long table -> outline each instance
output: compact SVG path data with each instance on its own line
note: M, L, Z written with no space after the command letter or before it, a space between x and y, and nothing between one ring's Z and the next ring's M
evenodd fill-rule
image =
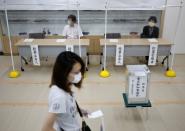
M144 39L139 38L135 39L115 39L117 40L109 39L101 39L100 42L101 47L103 47L103 53L104 51L104 46L106 42L107 47L106 45L107 56L116 56L116 45L120 44L124 44L124 56L149 56L150 44L158 44L158 50L157 55L160 56L166 56L167 62L167 70L169 67L169 60L168 60L171 53L171 49L173 44L167 40L161 38L157 39L157 42L149 42L149 40L148 39ZM164 61L163 62L164 64Z
M20 58L20 62L21 70L24 71L23 62L22 63L23 59L27 65L28 63L28 59L30 59L32 55L31 52L30 46L33 45L38 45L39 52L39 56L42 57L52 57L56 58L60 53L66 50L66 45L73 45L74 49L74 52L77 54L79 54L79 40L77 39L66 39L65 41L57 42L57 39L35 39L31 42L25 42L25 39L22 39L15 44L16 47L17 45ZM88 57L87 56L87 48L89 45L89 40L87 39L80 39L81 49L81 56L85 58L86 68L87 69L88 69L87 66Z

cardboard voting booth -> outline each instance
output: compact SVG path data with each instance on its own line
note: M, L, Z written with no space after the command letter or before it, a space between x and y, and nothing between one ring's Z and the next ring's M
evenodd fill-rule
M126 68L127 68L126 75L127 73L126 82L126 95L128 102L128 104L145 104L149 102L149 90L150 76L150 72L147 66L145 65L127 65Z

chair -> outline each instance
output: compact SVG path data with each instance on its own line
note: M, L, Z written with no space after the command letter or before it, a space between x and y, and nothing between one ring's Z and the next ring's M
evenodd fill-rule
M119 33L107 33L106 36L107 39L121 39L121 34ZM100 64L102 64L103 50L100 55ZM104 35L105 37L105 34Z
M46 36L42 33L29 33L29 38L40 39L44 39L45 37Z

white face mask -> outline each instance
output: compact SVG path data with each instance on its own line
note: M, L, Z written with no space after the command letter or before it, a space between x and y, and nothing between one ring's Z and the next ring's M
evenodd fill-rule
M74 79L73 79L72 83L79 83L82 78L81 72L77 73L79 74L74 75Z
M70 20L68 20L68 25L72 26L70 25L72 25L72 21Z
M155 23L153 22L149 22L149 26L152 27L156 26L155 25Z

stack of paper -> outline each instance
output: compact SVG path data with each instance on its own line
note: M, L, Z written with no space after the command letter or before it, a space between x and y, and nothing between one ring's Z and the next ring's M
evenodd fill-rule
M150 39L148 39L149 42L154 43L154 42L158 42L158 40L154 38Z
M56 42L65 42L67 40L65 39L57 39Z
M118 39L111 39L108 41L117 43L118 41Z
M24 42L33 42L34 39L25 39Z

